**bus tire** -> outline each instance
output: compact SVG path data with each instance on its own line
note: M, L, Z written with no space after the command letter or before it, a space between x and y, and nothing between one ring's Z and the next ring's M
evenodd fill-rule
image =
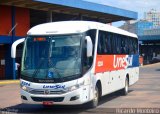
M121 91L122 95L124 95L124 96L128 94L129 85L129 81L128 77L126 77L125 82L125 86Z
M99 89L96 85L94 93L94 99L88 104L89 106L89 108L94 108L98 106L99 100Z

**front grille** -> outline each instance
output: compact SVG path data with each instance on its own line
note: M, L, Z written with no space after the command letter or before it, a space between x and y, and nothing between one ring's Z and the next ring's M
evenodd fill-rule
M29 93L34 94L44 94L44 90L33 90L29 91Z
M34 94L47 94L45 92L46 90L42 90L38 89L40 90L36 89L32 89L34 90L30 90L29 93ZM52 94L62 94L66 93L66 91L60 90L58 91L48 90L47 89L49 95Z
M64 97L56 97L52 98L38 97L31 97L33 101L39 102L48 101L58 102L62 102L64 99Z

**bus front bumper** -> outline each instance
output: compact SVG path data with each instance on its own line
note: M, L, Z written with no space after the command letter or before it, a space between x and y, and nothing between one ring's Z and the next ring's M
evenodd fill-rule
M83 104L89 101L90 101L89 90L89 84L88 86L84 86L80 88L73 91L68 92L63 94L46 94L48 95L44 94L32 94L28 92L23 90L23 89L20 90L22 102L28 104L43 104L47 102L52 104L55 105L53 104L62 105L68 105Z

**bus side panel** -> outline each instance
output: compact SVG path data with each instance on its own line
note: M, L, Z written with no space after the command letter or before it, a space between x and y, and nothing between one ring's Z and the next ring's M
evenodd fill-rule
M110 72L103 72L99 73L96 73L95 77L96 81L95 79L95 85L97 81L100 80L102 88L102 96L106 94L111 92L110 85L110 77L109 76Z
M138 58L137 60L138 55L97 55L96 62L96 66L95 71L97 78L101 80L102 86L102 95L104 95L113 92L117 90L119 90L125 87L125 80L128 73L129 76L130 85L134 84L138 79L139 72L138 67L139 63L138 62Z
M127 68L130 69L129 75L130 81L130 83L128 84L132 85L136 82L138 81L139 77L139 55L138 54L134 55L133 56L132 65Z

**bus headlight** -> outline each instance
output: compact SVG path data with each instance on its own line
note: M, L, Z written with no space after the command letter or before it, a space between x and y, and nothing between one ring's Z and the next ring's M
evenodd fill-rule
M21 89L28 92L30 91L30 88L24 85L20 85Z
M67 91L73 91L80 88L80 87L84 85L84 82L77 84L73 86L67 88Z
M27 91L27 87L26 86L22 86L22 89L25 91Z
M68 88L68 91L73 91L79 88L79 87L78 83L77 85L72 86Z
M30 88L25 86L22 86L21 89L25 91L29 92Z

